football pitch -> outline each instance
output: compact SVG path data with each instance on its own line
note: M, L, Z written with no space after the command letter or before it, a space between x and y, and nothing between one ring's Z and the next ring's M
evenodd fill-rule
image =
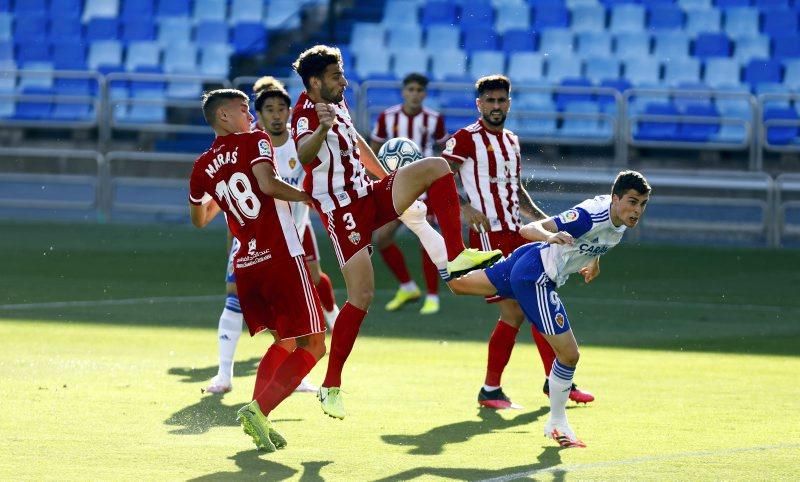
M444 296L439 316L418 316L419 303L394 314L382 310L395 286L376 256L377 295L344 373L344 399L348 414L343 422L323 415L313 394L293 394L271 416L290 446L273 454L260 454L235 421L235 411L250 399L256 365L271 339L267 336L240 339L233 391L223 397L202 395L200 390L216 372L216 327L224 296L225 247L223 230L196 231L187 227L4 223L0 223L0 382L0 480L499 480L797 480L800 475L800 295L800 251L622 245L602 258L600 278L587 287L575 275L560 292L582 350L575 381L598 397L592 405L569 408L570 423L589 448L561 449L541 435L548 409L542 367L527 326L523 326L503 381L504 390L524 409L498 412L478 409L476 398L485 371L486 343L497 319L496 310L477 298ZM319 236L324 268L333 279L340 305L344 298L342 281L326 238ZM417 251L411 238L401 239L416 280L423 284ZM327 358L310 375L317 384L322 379Z

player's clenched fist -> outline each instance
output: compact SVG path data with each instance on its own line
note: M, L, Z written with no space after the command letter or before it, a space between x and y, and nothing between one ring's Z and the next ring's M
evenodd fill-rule
M320 126L326 129L330 129L334 123L336 114L333 105L325 103L315 103L315 109L318 116Z

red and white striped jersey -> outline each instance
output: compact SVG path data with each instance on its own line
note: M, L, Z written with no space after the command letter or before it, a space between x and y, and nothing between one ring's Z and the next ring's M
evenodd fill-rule
M405 137L414 141L420 148L424 157L433 157L433 144L438 143L444 143L447 137L443 115L436 111L423 107L421 111L414 115L407 115L402 108L402 103L388 108L380 113L371 135L371 139L381 143L395 137Z
M260 130L248 133L239 133L216 137L210 149L201 154L195 162L190 179L190 203L197 205L203 204L213 199L225 213L230 232L241 242L234 259L236 270L271 261L280 261L304 254L288 203L262 193L251 167L264 161L274 165L274 149L268 135Z
M343 99L340 103L334 105L336 117L335 121L319 151L313 161L304 165L306 176L303 182L303 189L312 195L322 212L327 213L334 209L348 205L355 199L365 196L372 190L372 182L360 160L360 154L357 144L358 137L346 103ZM292 114L292 134L296 145L300 146L300 140L314 132L320 124L313 102L304 91L299 97Z
M518 193L521 173L520 148L517 136L507 129L500 132L494 132L487 130L482 120L459 130L448 140L443 155L444 159L460 164L459 173L471 206L480 211L489 219L491 231L518 231L521 225Z

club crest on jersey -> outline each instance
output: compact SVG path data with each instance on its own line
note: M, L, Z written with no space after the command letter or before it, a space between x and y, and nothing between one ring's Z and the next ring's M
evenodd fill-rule
M348 238L352 244L357 245L359 244L361 240L361 236L359 232L351 232L348 236Z
M272 150L269 143L266 139L262 139L258 141L258 146L260 155L263 156L272 157Z
M251 255L255 255L256 249L256 239L251 239L248 244L248 254Z
M288 162L290 169L294 169L297 164L297 160L293 158L291 158Z
M309 129L309 122L307 118L306 117L302 117L298 119L296 129L296 135L298 135L308 131Z
M574 209L570 209L560 214L559 218L563 223L567 223L572 222L578 219L579 215L578 211Z
M561 328L563 328L565 323L565 319L563 315L561 313L557 313L555 317L555 321L557 325Z
M446 145L444 151L445 152L449 154L452 154L456 145L456 141L455 137L451 137L446 143Z

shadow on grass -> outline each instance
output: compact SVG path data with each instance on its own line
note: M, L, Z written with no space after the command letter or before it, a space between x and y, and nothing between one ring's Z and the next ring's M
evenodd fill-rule
M567 471L553 468L562 463L560 453L563 447L545 447L537 457L537 463L500 469L462 468L419 467L401 472L381 479L377 479L376 482L386 482L400 480L412 480L418 478L426 479L431 477L435 477L458 480L480 480L500 478L504 480L516 480L526 478L536 472L546 471L552 474L552 480L560 482L565 480Z
M521 414L511 419L504 419L497 410L485 408L480 408L478 414L480 421L473 420L454 423L436 427L422 434L416 435L382 435L382 440L388 444L404 446L410 446L408 453L416 455L436 455L442 453L446 445L466 442L475 436L524 425L528 425L549 412L549 407L545 406L535 411Z
M283 464L269 460L268 457L276 454L264 454L254 450L247 450L238 453L229 458L234 461L240 472L219 472L202 476L191 480L196 481L217 481L262 479L273 481L281 481L296 477L298 470ZM307 461L302 463L303 469L298 480L305 482L318 482L324 480L320 473L322 468L332 463L332 461Z
M200 368L190 367L173 367L168 370L168 374L171 375L182 377L179 381L183 383L192 383L205 384L199 388L203 389L210 379L216 375L218 371L218 365ZM234 365L234 378L245 377L255 375L260 358L254 357L247 360L237 361Z

